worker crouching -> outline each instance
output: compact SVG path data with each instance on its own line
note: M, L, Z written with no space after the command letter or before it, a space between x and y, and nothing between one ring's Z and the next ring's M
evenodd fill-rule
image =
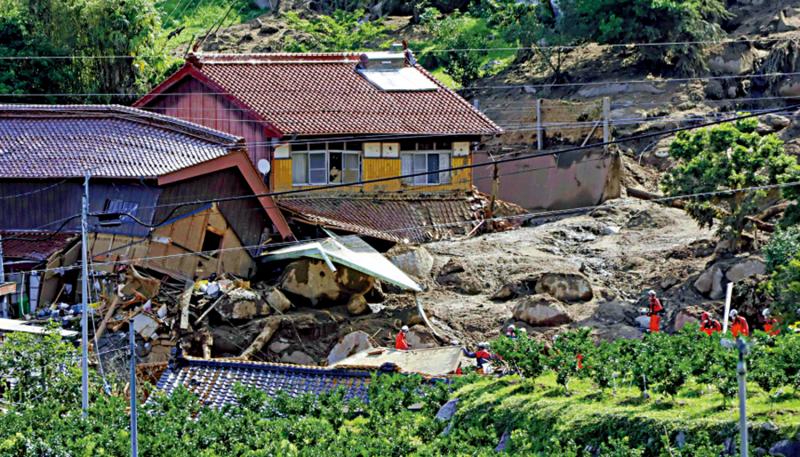
M492 374L491 360L502 360L502 357L489 352L489 344L485 342L482 342L478 344L478 350L475 352L469 352L466 348L462 348L463 354L467 357L476 359L477 371L478 374Z

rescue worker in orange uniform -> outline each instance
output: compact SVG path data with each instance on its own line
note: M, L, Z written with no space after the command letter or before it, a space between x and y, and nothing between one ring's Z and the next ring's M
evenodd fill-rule
M771 316L771 311L769 308L765 308L762 312L764 319L764 324L763 328L766 333L772 336L776 336L780 334L779 323L777 319Z
M714 333L722 331L722 327L721 323L717 320L712 318L708 312L703 312L701 316L700 323L700 331L710 336Z
M660 301L656 296L656 291L650 290L648 294L649 296L649 309L647 314L650 318L649 329L651 333L656 333L660 331L660 324L661 316L664 312L664 309Z
M741 336L749 337L749 326L745 318L739 315L737 309L732 309L729 314L729 317L731 321L731 331L734 338Z
M474 352L469 352L466 348L462 348L463 354L467 357L476 359L477 370L475 371L479 374L484 374L486 365L488 365L491 360L502 360L501 356L493 354L489 352L489 343L485 342L478 343L478 351Z
M406 336L409 331L409 327L405 325L401 327L401 331L397 334L395 342L395 348L399 350L408 350L409 346L406 339Z

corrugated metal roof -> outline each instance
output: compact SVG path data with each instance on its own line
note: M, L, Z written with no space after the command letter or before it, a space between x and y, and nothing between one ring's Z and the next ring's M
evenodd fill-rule
M178 119L123 106L108 105L0 105L0 178L31 178L80 177L90 168L94 177L156 177L226 155L232 150L244 147L243 139Z
M205 405L218 408L228 404L236 404L236 395L233 388L237 384L261 390L271 396L282 392L293 397L305 394L317 395L333 391L340 388L345 390L345 399L358 398L366 402L371 374L365 370L333 369L328 368L230 360L206 360L191 358L182 358L164 372L157 385L158 389L168 394L172 393L178 386L182 386L197 395Z
M44 261L53 254L63 249L79 237L78 233L58 233L37 231L35 232L28 232L4 231L0 233L3 239L3 252L5 257L15 259L39 261Z
M419 65L407 67L419 77L431 82L434 90L420 91L383 91L355 70L361 53L290 54L289 53L236 55L206 54L195 56L200 72L286 135L422 134L427 135L493 135L501 133L502 129L460 96L437 81Z

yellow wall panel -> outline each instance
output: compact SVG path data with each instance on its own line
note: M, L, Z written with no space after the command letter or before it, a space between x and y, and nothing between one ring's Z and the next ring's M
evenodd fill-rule
M472 184L470 168L453 172L451 183L446 185L415 186L411 185L406 185L399 179L369 184L362 186L352 186L337 188L336 191L392 192L401 190L427 192L458 190L469 190ZM362 158L362 180L368 180L401 175L401 160L390 158ZM273 161L273 168L272 179L274 191L309 188L315 186L292 186L292 174L291 159L279 159ZM471 163L471 156L462 157L452 157L452 166L462 166Z

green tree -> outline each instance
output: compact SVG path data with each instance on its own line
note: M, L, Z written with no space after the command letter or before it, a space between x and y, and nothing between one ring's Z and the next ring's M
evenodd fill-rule
M0 56L7 58L0 69L0 94L16 95L5 99L14 101L55 102L119 101L128 103L164 74L171 62L167 57L155 57L153 49L161 36L160 20L152 0L124 0L111 2L103 0L0 0L0 51Z
M563 32L573 36L576 42L585 41L595 41L602 44L635 43L668 43L691 42L715 39L721 34L720 22L730 16L723 0L692 0L676 1L654 0L563 0L560 4L564 14L557 25ZM704 69L701 46L690 44L675 44L667 46L641 46L636 50L647 63L670 68L674 66L680 73L691 74Z
M756 186L774 185L797 181L800 177L800 168L795 157L785 153L782 141L774 134L762 135L756 132L758 121L752 117L696 131L681 131L670 146L670 154L678 162L664 177L662 187L668 195L677 195L725 191L729 193L686 200L684 209L702 226L712 227L716 222L718 235L736 245L740 242L744 231L754 227L753 217L771 204L783 198L795 198L798 192L793 188L735 192L736 190Z

